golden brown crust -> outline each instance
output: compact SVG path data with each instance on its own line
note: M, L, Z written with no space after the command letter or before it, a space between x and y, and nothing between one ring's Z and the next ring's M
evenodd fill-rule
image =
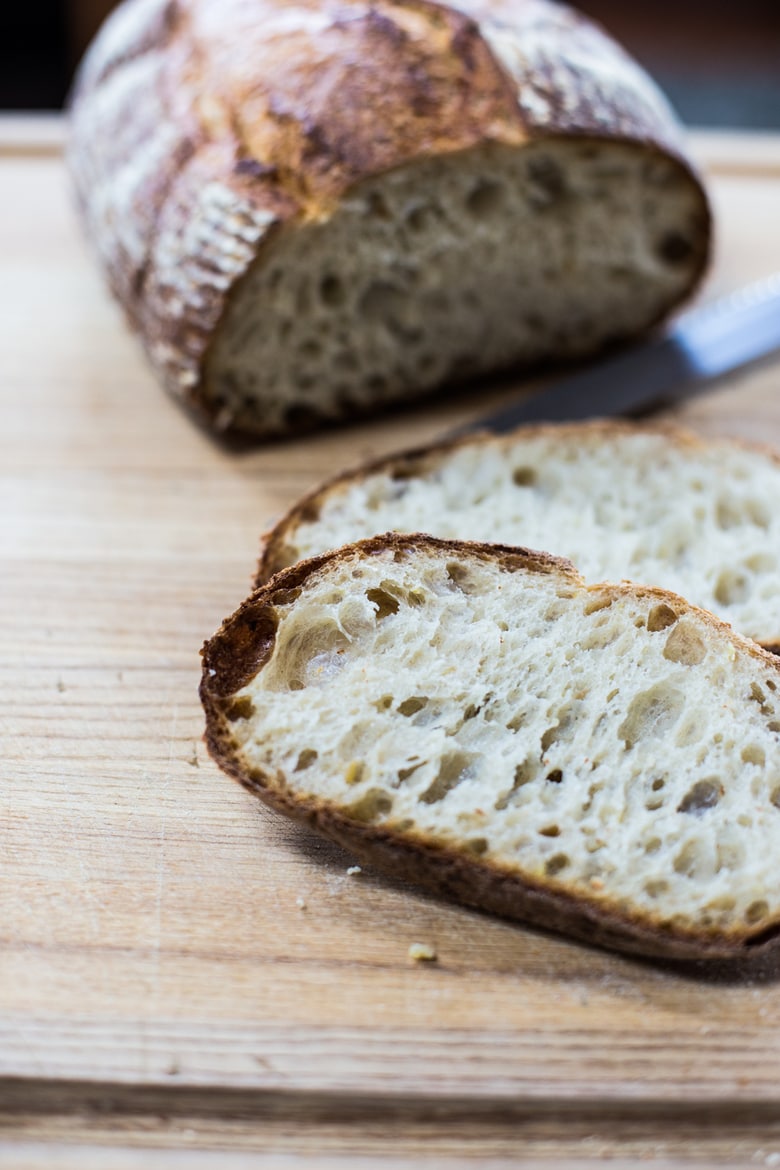
M201 382L208 349L232 290L279 226L327 215L347 190L361 181L424 156L451 154L491 141L516 146L546 136L572 136L633 143L651 160L657 154L675 160L700 197L699 257L689 287L695 286L707 262L710 212L699 181L681 152L675 119L651 81L607 36L567 8L541 0L466 0L448 5L422 0L302 0L281 7L273 0L125 0L103 29L83 64L73 97L70 161L85 222L115 291L169 389L208 414L214 409L206 400Z
M232 696L251 679L272 654L276 605L290 602L310 576L335 563L391 551L400 557L412 550L426 550L491 561L511 570L559 574L574 587L605 596L647 598L671 605L679 615L693 614L737 648L760 661L764 669L780 675L780 664L770 653L734 632L727 624L666 590L625 585L586 586L578 572L565 560L529 550L413 535L390 533L338 549L284 570L258 589L203 647L203 673L200 692L206 715L205 743L216 764L271 808L308 825L382 871L474 907L575 937L592 944L650 957L680 960L751 959L780 940L780 923L751 932L747 926L728 933L714 929L686 929L627 912L620 912L561 887L551 888L541 882L523 878L490 860L468 857L444 845L407 833L401 836L391 828L362 823L324 801L290 792L282 774L246 770L234 748L230 719Z

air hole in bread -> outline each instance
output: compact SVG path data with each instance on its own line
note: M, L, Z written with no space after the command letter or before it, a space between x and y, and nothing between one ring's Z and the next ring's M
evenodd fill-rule
M708 778L696 782L686 794L678 806L676 811L697 816L701 816L708 810L716 806L723 794L723 786L717 778Z
M676 873L689 877L694 877L696 873L698 864L698 857L697 844L693 841L688 841L677 854L674 859L673 866Z
M657 837L652 837L644 845L644 852L649 855L651 855L659 851L662 845L661 839Z
M397 709L400 714L407 717L411 716L423 709L429 701L427 696L413 696L400 703Z
M669 231L662 236L657 246L657 254L667 264L674 266L688 263L693 251L693 245L690 239L675 231Z
M756 923L761 921L768 914L769 908L767 902L763 900L756 900L749 905L745 912L745 920L749 923Z
M714 591L714 596L719 603L726 607L742 603L747 599L749 588L748 582L744 575L732 570L724 570L718 577Z
M255 708L250 696L242 696L230 702L225 711L226 718L232 722L250 719L255 713Z
M743 842L733 839L727 840L723 839L717 842L717 864L716 869L718 873L724 870L736 872L744 862L745 855Z
M568 613L568 605L562 603L559 601L551 604L544 612L544 620L548 622L555 622Z
M765 752L763 748L757 745L749 745L742 749L741 758L743 762L755 765L760 767L764 766L766 761Z
M298 352L300 356L304 358L315 359L320 357L322 353L322 345L317 339L307 339L300 344Z
M541 735L541 747L543 753L556 741L558 727L557 725L548 729Z
M564 705L557 712L558 722L543 733L541 739L541 747L543 754L555 743L565 743L570 740L576 718L576 705Z
M397 598L383 588L372 588L367 591L366 595L368 599L376 608L376 620L379 621L383 620L387 617L398 613L400 604Z
M380 788L371 788L354 803L346 807L345 811L350 818L365 823L369 823L388 813L392 810L393 802L392 795Z
M329 682L342 668L344 654L351 643L335 622L323 622L292 635L284 649L284 656L287 682L290 690L297 690Z
M474 579L473 575L467 567L457 562L448 562L446 568L448 579L461 591L468 594L479 588L479 584Z
M766 685L770 690L775 691L777 690L777 685L775 681L768 678L766 681Z
M703 638L688 623L679 622L672 630L668 637L664 648L663 655L667 660L690 666L702 663L707 651Z
M570 863L570 858L564 853L556 853L545 862L544 871L547 876L555 876L567 867Z
M473 756L461 751L448 752L442 756L438 772L433 782L429 787L420 797L421 802L427 804L437 803L442 800L455 788L465 780L472 778L473 774L472 766Z
M653 607L648 614L647 623L647 628L649 632L657 632L667 628L675 623L678 619L677 613L667 604L663 603Z
M353 786L359 783L363 778L365 774L365 764L363 761L355 760L349 763L346 768L344 777L347 785Z
M343 601L338 610L338 624L345 634L351 639L355 639L366 633L373 628L375 619L375 612L373 608L366 604L366 599L362 597L357 597Z
M665 682L660 682L653 687L635 697L630 704L626 717L618 729L617 736L624 741L626 750L632 749L640 739L661 736L670 730L679 719L684 707L684 695L678 690Z
M404 296L402 290L396 286L386 281L375 281L367 287L360 301L360 311L368 320L387 324L404 311Z
M320 298L323 304L329 307L334 307L342 305L346 298L346 294L342 281L336 276L332 274L328 274L321 280L319 288Z
M374 191L369 194L367 202L367 211L369 215L375 218L385 220L390 220L393 218L392 213L384 197L378 192Z
M399 769L397 773L399 783L403 783L413 775L417 770L423 766L426 761L420 761L415 763L411 763L408 767Z
M436 220L441 218L441 214L438 208L430 204L417 204L410 208L405 217L405 222L412 232L422 232L429 228L434 224Z
M477 184L467 196L466 205L468 211L477 218L481 218L489 216L500 210L504 202L505 196L505 190L502 184L484 178Z
M559 836L561 831L560 828L557 824L553 824L539 829L539 834L544 837L555 838Z
M780 809L780 785L777 785L772 791L770 795L770 803L776 808Z
M537 763L527 759L515 766L512 786L508 791L501 795L495 803L494 808L499 811L505 809L509 804L514 793L532 781L538 773L539 769Z
M515 485L519 487L527 487L532 486L538 481L538 473L533 467L519 467L514 469L512 476L512 480Z
M558 784L562 782L563 778L563 773L561 769L555 769L548 773L546 779L549 783Z
M468 839L464 842L464 847L470 852L478 856L484 855L489 849L489 841L484 837L476 837Z
M334 369L344 374L349 374L356 373L359 369L359 363L354 353L346 350L337 351L333 358Z
M668 890L668 882L662 879L655 879L645 883L644 889L648 896L652 898L657 898Z
M762 574L775 572L777 568L777 561L775 557L765 553L761 553L752 556L746 559L745 566L751 573Z
M601 595L589 599L584 606L583 612L585 616L589 616L593 614L610 608L613 604L615 598L607 596Z
M426 595L424 589L417 587L401 593L402 599L411 607L415 608L423 606L426 600Z
M305 771L308 768L318 759L318 754L316 750L312 749L303 749L298 756L294 771L299 772Z
M532 781L537 773L537 769L535 763L529 759L517 764L514 771L513 782L515 789L519 788Z
M677 747L688 747L701 740L708 730L708 723L703 711L694 711L691 715L685 718L678 729L674 742Z
M765 530L770 527L772 517L769 509L767 505L764 501L756 499L747 500L746 508L749 519L755 526Z
M767 704L767 699L766 695L762 689L757 683L753 682L750 689L750 698L757 703L764 714L774 714L774 709L772 706Z
M605 614L600 617L595 618L590 625L590 632L581 638L578 644L580 649L589 651L606 649L619 637L622 631L618 622L612 622L609 614Z
M295 602L302 592L301 587L297 586L290 588L282 588L275 590L271 596L270 601L273 606L287 606L291 605Z
M529 205L536 210L548 209L565 195L566 185L564 173L560 165L550 156L542 154L538 154L528 161L527 173L530 181L527 190L527 197Z

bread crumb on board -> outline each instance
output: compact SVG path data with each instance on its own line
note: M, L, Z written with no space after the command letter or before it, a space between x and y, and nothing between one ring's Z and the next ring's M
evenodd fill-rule
M307 908L307 904L304 898L300 896L298 896L295 903L297 908L303 911Z
M358 865L352 865L347 868L346 872L348 876L354 876L362 874L362 867Z
M438 956L434 947L430 944L417 942L410 945L408 951L408 955L411 960L415 962L435 962Z

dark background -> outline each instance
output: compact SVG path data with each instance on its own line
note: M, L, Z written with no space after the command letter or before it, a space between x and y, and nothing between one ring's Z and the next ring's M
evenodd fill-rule
M604 24L654 75L688 124L730 127L750 127L780 130L780 0L589 0L577 6ZM108 0L0 0L0 109L56 109L63 104L75 65L91 36L113 4Z

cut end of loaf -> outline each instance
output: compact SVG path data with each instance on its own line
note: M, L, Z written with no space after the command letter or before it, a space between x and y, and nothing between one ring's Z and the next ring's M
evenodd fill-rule
M780 668L770 657L675 595L627 586L586 587L571 567L547 557L488 546L391 536L368 541L285 572L252 598L206 647L203 687L210 749L219 763L270 804L313 825L381 867L477 906L620 949L659 956L703 958L746 953L780 933L780 900L774 874L780 839Z
M521 148L491 143L450 155L416 161L357 185L330 215L291 224L264 248L232 293L206 358L201 398L222 427L261 434L280 433L365 412L427 392L438 386L515 365L582 356L649 328L690 292L707 262L708 214L701 188L684 164L641 143L574 138L532 142Z

